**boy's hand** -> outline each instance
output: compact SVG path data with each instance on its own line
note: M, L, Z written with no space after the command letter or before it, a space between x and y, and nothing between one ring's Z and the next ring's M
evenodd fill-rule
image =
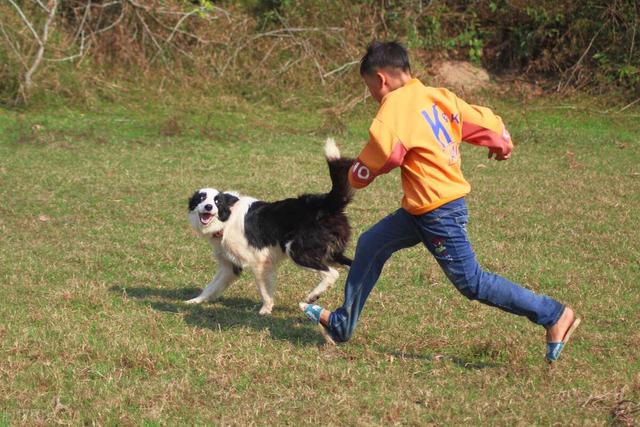
M510 158L512 151L512 147L510 144L506 144L501 147L490 147L489 149L488 158L491 159L495 155L495 159L499 161L506 160Z

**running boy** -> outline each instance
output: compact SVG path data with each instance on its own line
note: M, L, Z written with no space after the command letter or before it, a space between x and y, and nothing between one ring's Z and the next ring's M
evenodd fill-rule
M510 136L500 118L487 108L470 105L447 90L427 87L412 76L407 52L400 44L393 42L373 42L368 48L360 63L360 73L373 98L381 104L369 130L370 138L350 171L349 178L351 185L358 189L367 186L376 177L400 166L403 191L402 207L376 224L360 236L346 282L343 306L332 312L317 305L300 303L301 308L311 320L321 325L325 336L342 343L350 339L366 300L379 277L385 263L394 252L422 242L434 257L450 281L466 297L517 315L525 316L533 322L546 328L547 351L545 356L550 363L557 360L564 345L579 322L572 309L547 296L539 295L497 275L484 271L477 261L466 232L467 210L464 198L470 191L470 186L462 176L459 148L461 141L489 148L489 157L500 161L510 159L513 147Z

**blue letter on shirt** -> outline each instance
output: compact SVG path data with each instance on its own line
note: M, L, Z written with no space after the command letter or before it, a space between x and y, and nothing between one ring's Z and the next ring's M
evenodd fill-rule
M435 137L441 145L444 151L451 142L451 138L447 131L446 127L442 123L440 120L440 115L437 108L436 104L434 104L432 109L433 111L433 120L425 110L422 110L421 113L425 119L430 125ZM441 131L443 133L446 141L446 145L441 141L440 136Z

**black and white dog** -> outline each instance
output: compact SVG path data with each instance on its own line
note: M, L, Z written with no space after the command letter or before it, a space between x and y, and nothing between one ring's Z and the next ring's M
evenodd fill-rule
M319 272L322 281L305 297L307 302L313 302L337 280L339 273L334 267L338 265L350 266L351 260L343 255L350 236L350 226L343 210L352 199L353 191L348 181L348 171L354 160L340 157L340 153L333 139L327 139L324 149L332 182L332 189L326 194L309 194L273 202L262 201L233 192L221 192L212 188L204 188L195 192L189 201L188 218L194 229L209 241L219 265L219 270L200 295L186 302L194 304L216 299L239 276L243 268L251 269L263 302L259 314L270 314L273 310L277 264L287 255L297 265Z

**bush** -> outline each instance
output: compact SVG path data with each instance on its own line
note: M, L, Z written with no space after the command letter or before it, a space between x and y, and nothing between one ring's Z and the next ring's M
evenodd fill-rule
M367 43L374 39L398 39L424 57L469 59L497 73L515 73L526 78L544 78L563 90L571 88L609 88L614 85L627 90L630 96L636 96L640 88L640 53L635 42L640 15L638 2L594 0L544 0L534 3L523 0L451 0L431 1L401 0L391 1L251 0L216 2L209 0L152 0L141 2L126 0L106 1L64 0L60 4L43 64L36 77L39 88L77 96L77 88L90 91L100 82L122 79L168 86L235 88L238 93L251 99L268 98L286 103L290 93L303 92L310 95L306 99L335 104L337 94L342 94L341 103L351 105L350 99L362 94L354 69ZM13 8L6 4L0 5L0 20L5 30L0 41L0 102L8 103L16 99L25 67L34 55L37 45ZM27 7L28 16L38 25L43 19L43 12L34 3ZM54 60L72 58L64 63Z

